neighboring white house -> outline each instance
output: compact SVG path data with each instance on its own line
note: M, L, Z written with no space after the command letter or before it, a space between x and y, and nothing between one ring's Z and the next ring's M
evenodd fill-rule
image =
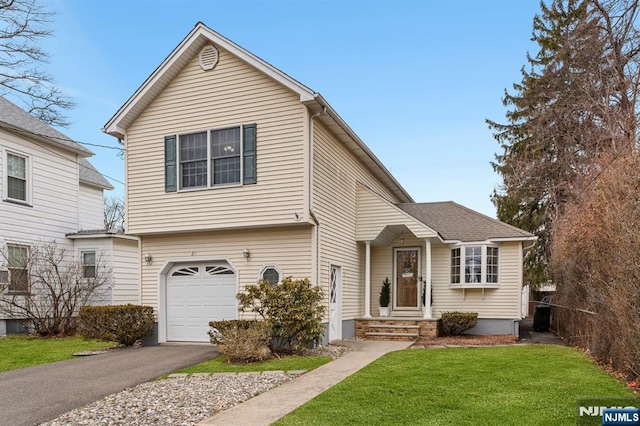
M137 238L103 231L103 191L114 189L109 183L87 160L93 153L68 137L32 116L5 98L0 97L0 246L8 257L15 257L13 264L18 263L36 242L56 241L59 246L72 251L88 266L98 258L103 258L106 266L113 267L112 289L105 296L103 303L139 303L139 255ZM0 255L0 285L6 287L4 291L26 291L28 283L22 279L18 269L9 267L5 257ZM0 312L0 335L23 331L22 322L4 317Z
M327 309L325 341L357 335L372 337L391 335L402 324L411 323L404 337L416 337L415 329L433 334L435 322L444 311L461 310L479 312L479 323L474 332L493 334L517 334L522 313L523 253L535 238L530 234L451 202L417 204L400 184L321 95L199 22L105 125L104 131L124 142L126 149L127 232L141 238L141 252L150 260L141 266L141 302L157 309L159 341L207 341L208 321L239 318L235 294L262 277L276 284L283 277L308 278L323 289ZM392 281L391 323L376 324L378 293L386 276Z

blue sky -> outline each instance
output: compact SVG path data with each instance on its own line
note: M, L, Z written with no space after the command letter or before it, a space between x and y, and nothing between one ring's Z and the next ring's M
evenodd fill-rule
M536 52L531 39L532 18L539 10L538 0L503 0L446 2L431 0L414 1L298 0L244 1L152 0L41 0L55 15L53 25L54 35L44 45L52 56L48 69L60 87L74 99L78 107L67 114L73 125L61 131L78 141L117 146L117 140L100 132L105 123L195 25L199 20L324 96L418 202L452 200L490 216L496 216L489 196L500 180L489 164L500 149L484 121L486 117L503 122L505 110L501 102L504 90L520 80L520 70L526 62L526 51ZM123 162L113 150L90 147L97 154L90 160L115 185L115 195L123 194Z

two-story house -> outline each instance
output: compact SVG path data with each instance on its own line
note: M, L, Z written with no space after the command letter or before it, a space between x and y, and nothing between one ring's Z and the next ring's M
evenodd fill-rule
M378 292L386 276L392 281L391 319L414 321L403 333L413 337L417 328L428 334L443 311L478 311L480 320L475 333L517 334L521 308L523 252L533 239L530 234L451 202L417 204L386 168L321 95L199 22L105 125L103 131L121 140L126 148L126 221L129 233L141 238L141 251L149 261L141 265L142 303L157 308L159 341L207 341L208 321L240 318L235 295L246 286L264 278L276 285L283 277L308 278L324 290L328 310L325 340L333 340L358 334L370 337L394 334L377 318Z
M23 264L35 244L53 241L84 263L87 274L94 273L96 259L102 259L103 264L112 270L110 289L104 292L102 303L134 303L139 301L139 254L137 238L103 230L103 191L114 189L87 159L94 154L78 143L32 116L5 98L0 97L0 248L3 254L0 258L0 290L7 292L29 292L29 281ZM11 318L0 308L0 335L24 331L24 325L19 318Z

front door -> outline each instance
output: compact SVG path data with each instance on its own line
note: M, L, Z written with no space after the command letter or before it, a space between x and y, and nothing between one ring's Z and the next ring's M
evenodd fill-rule
M329 341L342 339L342 329L341 306L341 281L342 275L340 266L332 265L330 266L329 289Z
M398 248L394 249L394 272L395 284L394 298L394 309L402 310L403 309L415 309L419 308L419 300L418 296L419 284L419 276L421 268L420 261L420 247L409 247L407 248Z

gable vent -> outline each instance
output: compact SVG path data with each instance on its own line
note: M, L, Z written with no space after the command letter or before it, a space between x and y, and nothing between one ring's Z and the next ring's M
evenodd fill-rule
M206 71L214 68L218 62L219 57L219 53L215 46L211 45L206 45L200 52L199 59L199 63L202 69Z

